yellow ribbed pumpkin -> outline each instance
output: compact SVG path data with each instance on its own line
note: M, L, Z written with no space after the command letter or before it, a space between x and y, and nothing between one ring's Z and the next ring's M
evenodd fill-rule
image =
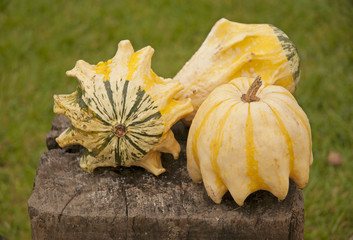
M68 76L77 78L79 85L78 90L70 95L54 95L54 112L58 114L64 114L71 120L72 126L60 135L56 140L61 147L73 144L79 144L87 148L80 161L80 167L91 173L96 167L111 166L139 166L144 168L156 175L162 174L165 170L161 165L160 152L172 153L174 158L178 158L180 147L170 128L177 121L192 111L191 99L177 100L172 99L182 88L181 84L170 79L164 79L156 75L151 69L151 60L154 50L149 46L135 52L130 42L126 40L120 42L115 56L106 62L101 62L96 65L91 65L82 60L78 61L73 69L67 72Z
M187 142L187 166L189 174L194 182L203 182L208 194L214 202L220 203L223 195L229 190L237 204L242 205L248 195L258 190L265 190L269 191L282 201L288 193L289 177L296 183L299 188L304 188L308 182L309 168L313 160L311 148L311 132L309 122L305 114L289 91L282 87L268 84L262 85L260 78L237 78L215 89L201 105L191 125Z
M216 23L199 49L177 74L173 79L180 82L183 86L183 90L176 95L177 99L191 98L195 110L184 118L184 123L190 124L198 108L208 95L211 92L218 86L238 77L255 77L260 74L263 81L267 83L283 86L293 93L299 81L300 74L299 67L299 59L297 51L295 47L286 34L274 26L267 24L243 24L229 21L225 19L221 19Z

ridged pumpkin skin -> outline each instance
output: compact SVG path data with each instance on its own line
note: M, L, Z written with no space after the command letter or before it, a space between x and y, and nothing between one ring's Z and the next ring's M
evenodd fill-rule
M189 126L200 105L215 88L237 77L255 77L259 74L263 81L267 83L283 86L293 93L299 80L300 75L299 66L299 58L295 47L286 34L274 26L267 24L243 24L229 21L225 19L221 19L216 23L199 49L177 74L173 79L181 82L184 89L175 96L179 99L191 98L194 108L193 112L185 117L183 121Z
M311 132L309 122L305 114L289 91L282 87L273 85L262 85L257 94L259 101L245 102L241 99L242 95L246 94L254 78L237 78L215 89L201 105L191 125L187 142L187 166L189 174L194 182L203 182L208 194L214 202L220 203L223 195L229 190L236 203L241 206L248 195L258 190L267 190L274 194L278 199L283 200L288 193L289 177L293 180L299 188L304 188L308 182L309 168L313 160L311 148Z
M68 76L77 78L79 85L77 91L68 95L54 95L54 112L58 114L64 114L71 120L72 126L60 135L56 140L61 147L73 144L80 144L87 149L81 158L80 167L91 173L96 167L111 166L139 166L144 168L156 175L162 174L165 170L161 165L160 152L170 153L177 159L180 151L180 147L170 128L177 121L192 111L191 99L177 100L173 99L176 93L183 89L180 83L158 77L151 69L151 60L154 50L149 46L135 52L130 42L126 40L120 42L115 56L106 62L101 62L96 65L91 65L82 60L78 61L73 69L67 72Z

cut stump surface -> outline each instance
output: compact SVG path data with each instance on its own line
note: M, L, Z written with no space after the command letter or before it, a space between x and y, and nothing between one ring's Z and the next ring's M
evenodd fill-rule
M74 146L60 150L54 139L71 124L63 115L57 115L53 121L52 129L47 136L48 151L42 154L38 167L32 194L28 202L28 207L33 239L177 239L303 239L304 229L304 202L302 194L291 180L288 197L281 202L269 192L261 191L254 193L247 198L243 207L239 207L233 200L229 192L224 196L221 204L216 204L208 197L203 185L192 182L187 173L185 148L187 135L187 129L179 122L172 129L181 146L182 151L178 160L174 160L170 154L162 154L163 164L167 171L157 177L141 168L136 167L102 168L96 169L92 175L84 171L79 166L80 151L82 147Z

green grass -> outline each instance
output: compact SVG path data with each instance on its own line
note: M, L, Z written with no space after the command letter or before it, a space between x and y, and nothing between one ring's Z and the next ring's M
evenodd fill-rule
M328 0L266 1L261 0L249 1L192 1L188 0L108 1L79 0L75 1L63 0L52 1L42 0L23 1L15 0L0 0L0 234L9 239L30 239L30 226L27 211L27 201L31 193L37 165L41 152L45 150L45 135L49 131L52 118L53 93L70 93L75 89L76 83L74 79L70 79L65 76L65 71L72 69L77 59L83 59L93 64L110 58L114 55L119 41L123 39L130 39L136 50L148 45L154 46L153 69L163 77L173 77L200 45L215 22L222 17L234 21L248 23L271 23L286 32L297 46L301 58L302 74L296 97L310 119L312 129L314 162L311 168L309 184L304 191L305 201L305 239L349 239L353 234L353 35L352 27L353 19L353 3L348 0L332 1ZM345 161L342 166L334 167L329 165L326 160L328 153L333 150L341 152Z

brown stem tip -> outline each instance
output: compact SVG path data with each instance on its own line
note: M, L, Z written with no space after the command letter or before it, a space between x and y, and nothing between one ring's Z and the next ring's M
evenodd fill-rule
M259 76L257 76L248 90L247 93L242 95L241 100L244 102L251 102L258 101L261 99L256 96L257 91L258 91L262 84L261 77Z
M125 135L127 131L126 127L123 124L119 124L115 126L114 127L113 131L114 135L115 135L119 137L121 137Z

